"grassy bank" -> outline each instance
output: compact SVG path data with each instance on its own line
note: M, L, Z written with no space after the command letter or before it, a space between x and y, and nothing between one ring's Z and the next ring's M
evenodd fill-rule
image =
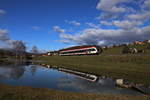
M41 57L37 57L33 58L36 60L40 60L47 61L47 64L54 65L67 68L81 71L91 73L98 75L104 75L109 77L118 78L123 78L137 83L141 83L150 85L150 56L144 55L98 55L96 56L57 56Z
M4 64L5 63L7 64L12 63L8 61L8 58L2 58L1 56L0 60L0 64Z
M28 87L19 87L4 85L0 84L0 100L150 100L150 96L141 96L125 95L111 95L97 94L81 93L75 93L69 92L57 91L49 89L34 88Z

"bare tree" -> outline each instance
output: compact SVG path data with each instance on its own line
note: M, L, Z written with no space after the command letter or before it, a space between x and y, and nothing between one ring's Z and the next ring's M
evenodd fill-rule
M38 50L37 46L33 46L31 52L36 54L37 52L38 54Z
M19 55L21 58L25 55L26 50L26 46L24 42L22 41L17 40L12 42L12 46L15 51L16 55L16 59Z

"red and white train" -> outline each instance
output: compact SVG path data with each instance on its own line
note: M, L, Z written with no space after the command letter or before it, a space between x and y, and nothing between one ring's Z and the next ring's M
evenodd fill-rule
M93 55L97 54L102 53L102 49L98 46L90 45L92 46L77 46L64 49L60 50L59 51L59 55L61 56L65 56L78 55Z

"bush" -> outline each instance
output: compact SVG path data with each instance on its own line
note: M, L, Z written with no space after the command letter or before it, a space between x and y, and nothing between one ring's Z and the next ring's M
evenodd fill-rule
M147 49L150 49L150 44L148 44L147 47Z
M128 53L129 53L129 49L131 49L127 46L124 46L122 52L123 54Z

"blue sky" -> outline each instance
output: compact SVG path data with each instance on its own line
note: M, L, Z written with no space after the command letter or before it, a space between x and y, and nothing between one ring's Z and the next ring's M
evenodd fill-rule
M29 49L35 44L39 49L46 50L56 50L70 46L75 45L95 44L98 45L107 45L114 44L131 42L135 40L139 40L150 39L150 0L0 0L0 46L3 47L8 46L7 40L20 40L25 41ZM7 38L4 42L4 37Z

